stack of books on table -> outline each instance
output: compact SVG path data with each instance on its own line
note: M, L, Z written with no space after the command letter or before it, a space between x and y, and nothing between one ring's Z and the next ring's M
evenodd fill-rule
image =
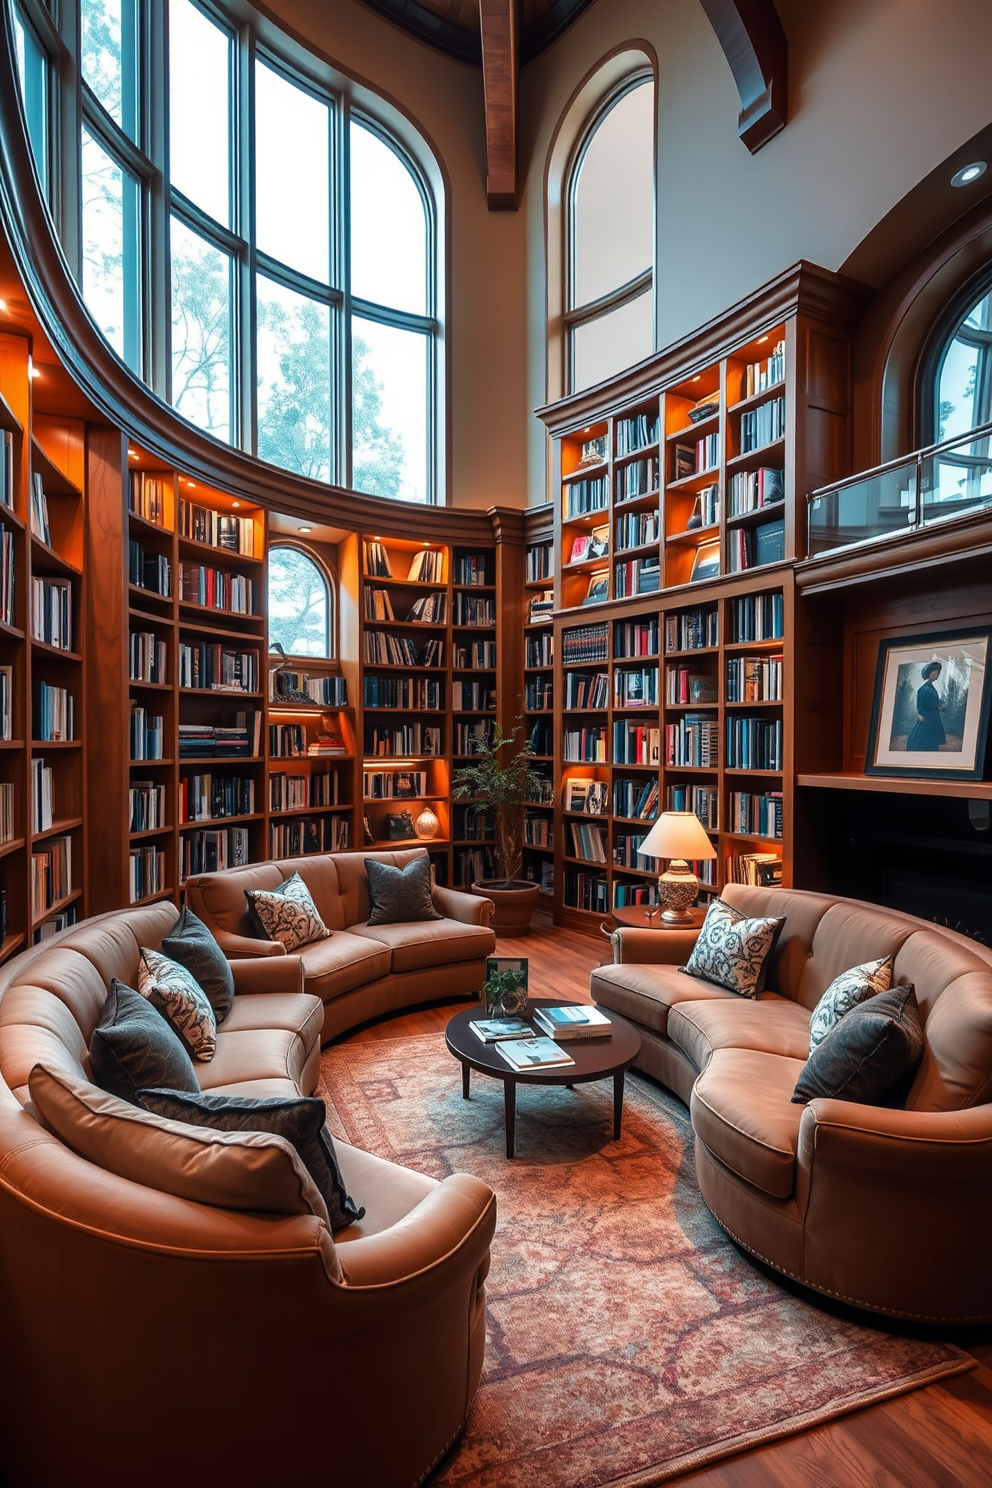
M575 1061L549 1037L532 1036L527 1038L520 1037L511 1041L496 1042L495 1047L511 1067L522 1072L530 1069L572 1065Z
M612 1031L610 1019L597 1008L591 1005L572 1005L536 1008L534 1014L535 1023L553 1039L562 1040L597 1037L610 1037Z

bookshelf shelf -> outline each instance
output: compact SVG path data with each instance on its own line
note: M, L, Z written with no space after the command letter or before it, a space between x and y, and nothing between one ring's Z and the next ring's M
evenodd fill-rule
M6 857L24 848L27 840L23 837L19 837L0 844L0 858Z
M39 915L31 917L29 929L33 932L41 928L48 920L61 913L67 908L81 900L83 889L75 889L69 894L58 900L48 907Z
M67 833L83 826L83 817L76 817L55 821L52 826L39 832L33 832L30 839L32 843L44 840L53 836Z

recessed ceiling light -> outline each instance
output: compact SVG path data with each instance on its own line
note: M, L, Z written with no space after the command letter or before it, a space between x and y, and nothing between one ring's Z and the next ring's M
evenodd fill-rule
M134 448L130 447L128 449L128 456L131 458L138 459L138 452Z
M982 176L987 169L987 161L974 161L959 169L952 177L950 183L954 187L961 187L971 184Z
M298 529L298 531L303 534L308 534L312 533L312 528L308 526L303 526Z
M701 377L701 374L694 376L692 380L694 382L695 382L699 381Z
M195 483L188 479L186 483L189 489L195 489Z
M760 338L759 339L757 344L764 344L768 339L767 335Z
M29 375L31 379L35 379L40 378L41 374L38 368L32 365L29 371Z
M240 507L240 502L235 500L236 501L232 501L232 508L236 508Z
M5 313L8 308L7 303L4 299L0 299L0 313Z

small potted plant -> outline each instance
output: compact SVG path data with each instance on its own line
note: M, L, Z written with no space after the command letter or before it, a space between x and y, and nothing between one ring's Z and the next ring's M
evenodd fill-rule
M524 973L511 970L494 970L489 973L483 987L483 994L486 1004L488 1018L519 1017L527 1007L527 990Z
M512 732L506 736L498 724L489 744L477 744L477 759L456 771L453 778L453 797L457 800L472 798L489 806L495 830L495 855L499 877L494 880L483 880L471 884L472 892L489 899L496 905L491 924L497 935L505 937L523 936L529 932L531 916L539 893L538 885L521 878L525 803L539 794L542 780L531 764L534 749L528 739L521 739L525 729L519 719Z

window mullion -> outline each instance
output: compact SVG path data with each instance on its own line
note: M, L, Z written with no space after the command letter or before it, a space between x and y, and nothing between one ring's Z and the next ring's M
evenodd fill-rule
M335 468L338 483L351 489L353 485L353 346L351 282L350 97L342 96L333 112L331 192L332 241L335 245L334 262L343 297L332 340L332 360L331 371L335 433Z
M255 292L253 250L255 231L252 155L254 101L253 72L254 49L251 28L245 23L233 37L231 102L231 148L233 220L241 240L241 246L233 262L237 283L233 306L235 320L233 349L235 361L232 389L236 389L236 406L232 413L232 428L237 434L231 441L252 454L256 449L256 397Z
M145 187L145 295L146 375L151 387L166 402L171 401L171 272L169 243L168 118L169 62L167 42L168 28L168 0L143 0L142 33L144 44L139 51L142 123L142 143L154 169Z

